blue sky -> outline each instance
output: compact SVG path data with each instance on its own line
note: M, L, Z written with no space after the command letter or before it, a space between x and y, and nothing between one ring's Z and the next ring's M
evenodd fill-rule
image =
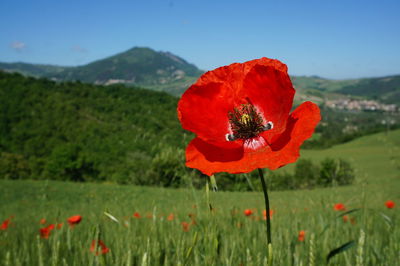
M328 78L339 79L390 75L400 73L400 0L354 1L329 0L309 1L253 1L217 0L211 1L169 0L115 1L69 0L0 0L0 62L21 62L67 65L82 65L129 49L135 46L146 46L156 50L169 51L206 70L235 62L242 62L264 56L281 60L288 65L290 75L316 75Z

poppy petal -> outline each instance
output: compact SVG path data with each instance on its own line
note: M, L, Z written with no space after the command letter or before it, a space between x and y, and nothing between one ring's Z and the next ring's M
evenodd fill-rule
M301 144L307 139L311 137L318 123L321 119L320 111L319 107L315 104L311 102L304 102L293 111L290 115L286 126L286 130L280 135L275 135L271 142L270 146L273 151L280 151L283 153L290 153L298 155Z
M221 67L211 71L207 72L200 77L198 81L185 91L178 104L178 117L184 129L194 132L200 137L208 141L219 142L226 142L226 135L229 131L230 127L228 117L228 112L233 110L236 105L237 98L236 94L241 86L244 77L242 64L235 63L228 66Z
M279 134L285 130L286 123L292 106L293 99L295 92L287 73L278 70L272 66L259 65L255 65L248 73L244 81L243 86L242 97L248 99L250 103L257 107L258 111L262 114L265 123L271 121L274 126L271 130L268 130L268 136Z
M239 173L246 173L254 170L258 168L268 168L273 170L285 165L296 161L299 156L299 150L302 143L312 135L316 126L320 120L320 112L318 106L310 102L305 102L298 107L289 117L286 129L283 133L276 136L272 141L270 145L263 146L256 149L245 149L242 147L222 148L214 145L205 141L200 138L195 138L188 146L186 151L187 167L195 168L207 175L211 175L218 172Z
M200 138L194 138L189 144L186 150L186 164L188 167L195 168L201 171L207 175L211 175L216 172L215 169L224 169L225 165L234 162L238 162L243 156L244 152L243 147L225 148L219 147L205 141Z
M183 95L178 105L178 116L184 129L194 132L200 137L206 140L221 142L226 142L226 138L225 135L229 133L229 127L228 112L234 108L232 95L229 95L230 91L223 83L209 83L202 85L192 85ZM220 97L225 100L219 100Z
M258 168L258 164L246 155L245 149L242 147L226 148L218 147L199 138L194 138L189 144L186 150L186 166L197 169L209 176L218 172L241 173L246 173ZM251 151L246 154L263 153L270 147L266 146L256 150L246 149L246 151Z
M259 156L253 160L259 160L264 162L264 165L258 168L268 168L272 170L279 168L287 164L295 162L300 155L300 147L306 139L311 137L318 123L321 119L319 107L315 104L311 102L304 102L293 111L290 115L287 122L285 131L282 134L274 136L270 144L271 152L271 156L265 155L266 159Z

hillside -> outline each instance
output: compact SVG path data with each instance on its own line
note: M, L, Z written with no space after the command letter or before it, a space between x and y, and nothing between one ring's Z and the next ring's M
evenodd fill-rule
M0 61L0 70L3 70L9 72L17 72L28 76L41 77L50 77L64 71L70 67L63 67L51 65L32 64L19 62L17 63L1 63Z
M306 89L313 89L321 91L329 91L329 92L338 90L345 86L357 83L359 81L355 79L351 80L333 80L320 77L316 76L292 76L291 78L293 83L296 88L301 90Z
M149 48L135 47L129 50L85 65L74 67L64 67L44 65L37 65L21 63L0 63L0 69L12 72L19 72L28 75L47 78L60 81L78 81L103 85L108 85L120 83L139 86L167 92L174 95L179 95L192 83L201 75L202 71L192 64L190 64L181 58L168 52L157 52Z
M0 71L0 176L11 179L22 178L40 179L44 178L79 181L92 181L107 180L113 182L145 185L179 186L190 178L191 174L184 166L184 148L191 138L191 134L182 130L176 115L177 98L165 93L121 85L113 85L107 86L76 82L57 82L46 79L39 79ZM335 111L320 105L323 119L312 138L303 144L303 148L326 148L365 135L395 127L400 123L397 114L383 114L379 112L357 112ZM386 121L391 124L382 124Z
M292 77L292 80L295 87L306 96L316 96L319 98L326 100L334 100L339 98L346 99L365 99L376 100L383 103L400 105L400 75L395 75L393 76L343 80L331 80L313 76L309 77L301 76Z
M399 171L400 167L400 129L388 131L361 137L346 143L333 146L327 149L319 150L308 150L302 149L300 158L309 159L316 163L326 157L337 158L344 158L350 161L354 167L357 175L357 183L365 183L373 185L385 185L387 190L395 190L395 188L390 188L391 184L396 184L396 190L400 183L400 175ZM293 171L294 165L288 165L278 171Z
M400 104L400 75L395 76L391 76L379 78L373 78L363 79L353 84L348 84L337 90L338 93L350 95L362 96L375 99L378 99L385 103Z
M121 183L151 184L150 177L159 175L153 172L152 165L157 163L161 164L165 153L172 153L171 162L178 156L176 150L184 145L182 141L187 133L182 130L176 115L177 98L166 93L136 88L128 88L122 85L104 86L68 82L58 83L44 79L27 78L17 74L9 74L0 71L0 174L8 171L10 179L28 177L38 179L45 178L80 181L93 180L108 180Z

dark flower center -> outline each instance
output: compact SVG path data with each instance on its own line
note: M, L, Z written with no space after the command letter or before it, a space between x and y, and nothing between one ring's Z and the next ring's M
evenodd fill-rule
M238 108L236 108L232 111L228 112L228 117L231 128L233 134L227 134L225 138L229 141L233 141L239 139L243 139L245 140L256 137L262 132L273 128L272 122L268 122L265 126L263 119L252 104L243 104Z

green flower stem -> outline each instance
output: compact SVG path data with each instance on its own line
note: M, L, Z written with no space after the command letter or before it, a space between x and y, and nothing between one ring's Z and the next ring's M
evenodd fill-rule
M268 197L267 186L264 177L262 169L258 169L259 174L263 190L265 202L266 212L266 226L267 236L268 256L268 265L271 265L272 263L272 249L271 232L270 213L269 199Z

